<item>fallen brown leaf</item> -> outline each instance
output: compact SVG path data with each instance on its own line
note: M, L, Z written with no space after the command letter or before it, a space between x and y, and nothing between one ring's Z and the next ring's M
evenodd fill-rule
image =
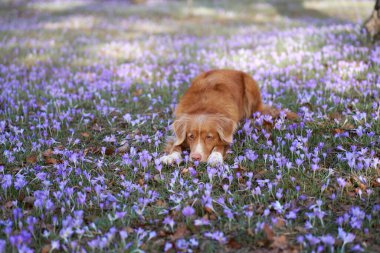
M209 214L212 214L213 212L213 210L212 209L208 207L204 207L205 212Z
M96 131L101 132L103 128L96 123L92 126L92 130Z
M272 241L271 247L274 248L284 249L288 248L289 245L285 236L283 235L279 236L275 236L273 239L273 243Z
M140 96L143 92L143 90L141 89L139 89L133 92L134 97L135 96Z
M376 179L371 182L371 186L375 188L380 187L380 179Z
M259 179L263 178L265 174L267 171L268 170L260 170L262 171L255 172L253 178L255 179Z
M253 237L255 234L251 228L249 228L248 227L247 232L248 235Z
M13 202L11 201L9 201L5 203L4 206L6 209L9 209L13 207Z
M264 224L263 231L264 229L264 233L266 237L269 241L273 241L274 237L274 233L272 229L273 228L270 228L268 224Z
M350 130L355 129L355 126L352 124L349 123L345 124L342 128L346 130Z
M171 237L171 240L174 241L180 238L182 238L190 232L188 230L186 224L182 224L184 223L180 224L177 228L175 232Z
M159 230L158 235L161 237L165 237L166 236L166 232L163 230Z
M138 184L141 186L143 186L145 182L144 179L140 178L139 180L138 178Z
M128 226L127 228L126 226L126 231L130 234L134 233L134 229L133 228Z
M128 151L129 149L129 144L127 143L118 148L118 153L124 153Z
M81 135L82 136L86 138L89 138L90 136L91 135L87 132L82 132Z
M263 127L267 132L271 132L273 130L274 126L274 124L270 122L266 121L263 122Z
M184 168L181 172L181 174L186 174L190 171L189 170L188 168Z
M107 155L110 155L114 154L115 150L115 148L111 147L107 147L105 151L106 156Z
M41 253L49 253L52 247L51 244L46 244L48 245L44 245L41 249Z
M52 149L48 149L44 151L43 154L44 157L48 157L52 155L53 154L53 150Z
M281 228L285 226L285 220L281 218L280 217L274 225L276 228Z
M209 217L210 220L216 220L217 218L214 214L210 214Z
M311 103L307 102L304 103L300 105L302 106L299 107L306 107L311 111L313 111L313 105Z
M166 207L167 205L167 203L163 200L159 200L161 199L157 200L155 204L156 204L156 206L162 207Z
M45 163L48 165L51 165L58 164L58 160L54 158L50 157L48 157L45 159Z
M29 207L33 207L34 205L35 199L36 198L32 196L28 196L24 198L22 202L27 206Z
M330 113L329 116L330 120L336 120L340 121L344 118L341 113L337 112L332 112L334 113Z
M228 241L227 246L229 248L236 249L240 249L242 247L241 244L240 244L234 239L232 238Z
M36 163L37 161L37 157L34 155L32 155L26 158L27 163L32 164Z
M339 128L335 128L337 129L334 129L333 133L336 134L341 134L345 132L345 130Z
M296 226L295 229L297 231L302 233L306 233L307 231L304 227L300 226Z

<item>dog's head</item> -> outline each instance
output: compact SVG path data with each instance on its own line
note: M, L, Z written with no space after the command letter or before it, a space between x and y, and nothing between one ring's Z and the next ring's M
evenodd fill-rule
M176 137L175 146L183 145L190 148L190 156L191 160L206 162L211 153L216 146L229 145L233 139L233 134L237 126L236 122L222 115L205 114L199 115L191 115L187 114L181 116L175 120L172 126Z

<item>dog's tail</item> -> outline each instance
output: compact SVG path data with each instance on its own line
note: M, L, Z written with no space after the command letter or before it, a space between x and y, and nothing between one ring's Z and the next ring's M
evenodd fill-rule
M287 119L294 120L298 119L298 115L295 113L286 109L278 109L268 105L264 104L263 104L259 110L260 113L265 115L269 115L273 117L274 118L279 118L280 115L282 111L283 112L285 113Z

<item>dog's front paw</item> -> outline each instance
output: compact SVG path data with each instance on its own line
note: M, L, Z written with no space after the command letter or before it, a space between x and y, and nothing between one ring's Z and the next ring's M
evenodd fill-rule
M170 165L174 163L175 163L179 164L182 160L181 155L179 152L174 152L168 155L165 155L160 158L161 163L168 165Z
M212 166L220 165L223 164L223 155L219 152L212 152L208 158L208 159L207 163Z

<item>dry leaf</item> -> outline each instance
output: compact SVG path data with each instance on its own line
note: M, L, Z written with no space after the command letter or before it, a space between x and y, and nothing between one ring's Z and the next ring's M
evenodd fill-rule
M255 234L252 229L248 228L250 229L247 229L247 233L248 235L253 237Z
M58 160L54 158L50 157L49 157L45 159L45 163L48 165L53 165L58 163Z
M28 205L33 206L35 201L35 197L31 196L28 196L24 198L22 202L26 205Z
M138 184L141 186L143 186L145 182L144 179L140 178L139 180L138 178Z
M302 233L306 233L308 231L302 226L297 226L296 225L295 230Z
M105 151L105 154L108 155L112 155L115 151L116 150L112 147L107 147Z
M130 234L134 233L134 229L133 228L128 226L127 228L126 226L126 231Z
M48 149L44 151L43 154L44 157L48 157L52 155L53 154L53 150L52 149Z
M87 132L82 132L81 135L82 136L86 138L89 138L90 136L91 135Z
M274 124L270 122L266 121L263 122L263 127L266 131L270 133L270 131L271 133L274 127Z
M11 201L9 201L5 203L4 206L6 209L9 209L13 207L13 202Z
M264 233L266 237L269 241L273 241L274 237L274 233L272 229L268 226L270 225L264 224L264 228L263 226Z
M174 241L180 238L182 238L188 234L189 232L187 228L186 224L182 224L184 223L180 224L177 228L175 232L171 237L171 240Z
M133 92L133 96L140 96L143 92L143 90L141 89L139 89Z
M371 183L371 186L374 188L380 187L380 179L375 179L377 180L373 180Z
M161 207L166 207L167 205L167 204L164 200L160 200L160 199L156 201L155 205Z
M96 131L101 132L103 128L96 123L96 125L95 123L92 127L92 130Z
M285 226L285 220L280 218L279 218L275 224L274 224L276 228L281 228Z
M343 118L342 114L338 112L332 112L334 113L330 113L329 116L330 120L336 120L341 121Z
M272 249L273 248L285 249L289 247L286 237L284 235L278 236L277 236L273 238L273 241L271 245Z
M209 215L209 219L212 220L216 220L217 218L214 214L210 214L212 215Z
M335 128L337 129L334 129L333 133L336 134L341 134L345 132L345 130L339 128Z
M263 178L265 174L267 171L268 170L260 170L262 171L255 172L253 178L255 179L259 179Z
M129 149L129 145L130 144L126 143L125 144L118 148L118 153L124 153L128 151Z
M166 232L163 230L159 230L158 235L161 237L165 237L166 236Z
M160 174L156 174L155 176L154 174L154 180L157 182L161 182L162 181L161 178Z
M213 210L212 209L208 207L204 207L205 212L211 214L213 213Z
M181 174L185 174L189 172L189 169L188 168L184 168L181 172Z
M26 158L27 163L32 164L36 163L37 161L37 157L34 155L32 155Z
M41 248L41 253L49 253L52 247L51 244L48 244L44 246Z
M243 166L240 164L239 164L237 169L235 171L241 174L242 174L247 171L247 168Z
M366 191L367 190L367 186L364 184L360 182L358 182L358 185L361 190Z
M313 111L313 105L311 103L307 102L304 103L300 105L302 106L299 107L306 107L311 111Z
M343 129L347 130L351 130L355 129L355 126L352 124L348 123L344 125L343 128Z
M239 245L238 241L237 243L236 240L232 238L228 241L227 246L229 248L236 249L240 249L242 247L240 243Z

